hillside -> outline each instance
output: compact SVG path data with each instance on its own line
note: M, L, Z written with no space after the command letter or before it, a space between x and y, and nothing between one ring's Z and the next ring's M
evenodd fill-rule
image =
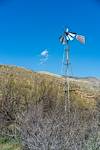
M59 99L61 101L63 101L64 84L64 78L60 76L46 72L33 72L29 70L22 68L10 66L5 66L1 65L0 68L0 98L2 99L4 91L6 88L8 91L8 87L11 86L10 92L11 92L11 89L15 92L10 94L15 94L15 99L18 94L22 97L23 101L24 102L30 99L33 99L33 101L36 101L37 98L37 101L40 95L42 96L43 94L43 92L47 92L51 89L55 94L55 96L59 96L56 98ZM95 78L77 78L71 77L69 78L70 84L70 96L74 97L79 97L81 103L82 101L83 105L87 104L88 106L88 102L91 105L95 104L95 100L99 97L100 89L100 80ZM34 91L35 93L36 99L31 97L33 93ZM7 91L6 92L7 94Z
M31 121L31 117L29 120L27 118L25 119L26 116L34 114L33 109L37 115L38 113L37 111L42 112L38 115L43 114L43 118L48 114L49 118L52 118L52 114L54 115L59 114L59 113L64 115L64 77L49 73L45 72L35 72L21 68L13 66L0 65L0 124L1 136L4 135L8 136L9 134L14 136L15 132L15 129L18 128L17 134L19 137L19 129L21 133L21 137L25 138L27 136L22 134L22 133L26 133L26 129L28 129L30 124L32 123L27 122L28 121L32 122ZM96 122L97 117L95 116L100 116L100 80L92 77L82 78L73 77L69 77L70 87L70 107L71 105L70 116L72 116L76 113L74 117L78 116L79 121L81 126L80 127L80 131L82 130L83 132L83 125L82 125L84 122L84 130L87 129L88 119L90 124L94 127L94 122ZM96 128L100 126L99 120L98 119L96 126ZM20 129L16 124L16 123L21 124ZM23 120L23 118L21 114L25 115ZM28 124L28 126L24 126L23 122L26 125ZM86 132L84 131L84 134L88 133ZM28 140L26 140L28 142L27 145L29 144ZM59 119L58 120L57 118L57 124ZM25 141L24 142L24 147L25 145ZM33 107L36 106L36 108ZM20 120L19 118L20 115Z

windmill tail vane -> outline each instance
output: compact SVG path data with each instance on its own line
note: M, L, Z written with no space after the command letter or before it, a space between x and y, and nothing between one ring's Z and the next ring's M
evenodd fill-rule
M76 38L80 43L85 44L85 36L80 35L76 35Z
M60 41L63 45L64 45L68 43L68 41L73 41L75 39L79 41L80 43L85 44L85 36L81 35L77 35L79 34L73 32L69 32L68 27L64 32L62 36L61 35L59 39Z

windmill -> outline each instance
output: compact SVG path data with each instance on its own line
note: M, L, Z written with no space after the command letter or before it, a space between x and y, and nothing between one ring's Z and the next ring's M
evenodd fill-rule
M81 35L78 35L78 34L74 32L70 32L68 28L67 28L60 37L59 39L61 44L65 45L65 47L64 58L65 58L63 63L64 73L64 80L65 78L64 82L65 80L64 85L65 83L64 89L64 93L65 107L65 112L67 111L69 117L70 111L70 91L69 76L69 67L70 65L69 52L70 51L69 42L74 40L75 39L79 41L80 43L85 44L85 37Z

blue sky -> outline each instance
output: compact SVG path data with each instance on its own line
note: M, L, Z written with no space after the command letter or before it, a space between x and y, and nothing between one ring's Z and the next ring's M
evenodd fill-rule
M65 26L69 27L71 31L73 31L86 36L86 44L82 45L77 41L72 41L70 44L70 51L71 57L70 55L74 76L95 76L100 77L100 18L100 4L99 0L40 0L0 0L0 64L8 64L12 65L21 66L36 71L40 70L47 71L59 74L61 73L61 66L63 51L63 46L59 42L59 37L62 33ZM44 64L40 64L40 54L44 49L48 49L49 53L48 61Z

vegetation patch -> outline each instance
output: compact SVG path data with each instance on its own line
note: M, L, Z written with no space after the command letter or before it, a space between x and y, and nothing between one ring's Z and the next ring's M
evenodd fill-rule
M4 137L0 137L0 150L21 150L21 146L20 142L16 139L16 140L12 138Z

